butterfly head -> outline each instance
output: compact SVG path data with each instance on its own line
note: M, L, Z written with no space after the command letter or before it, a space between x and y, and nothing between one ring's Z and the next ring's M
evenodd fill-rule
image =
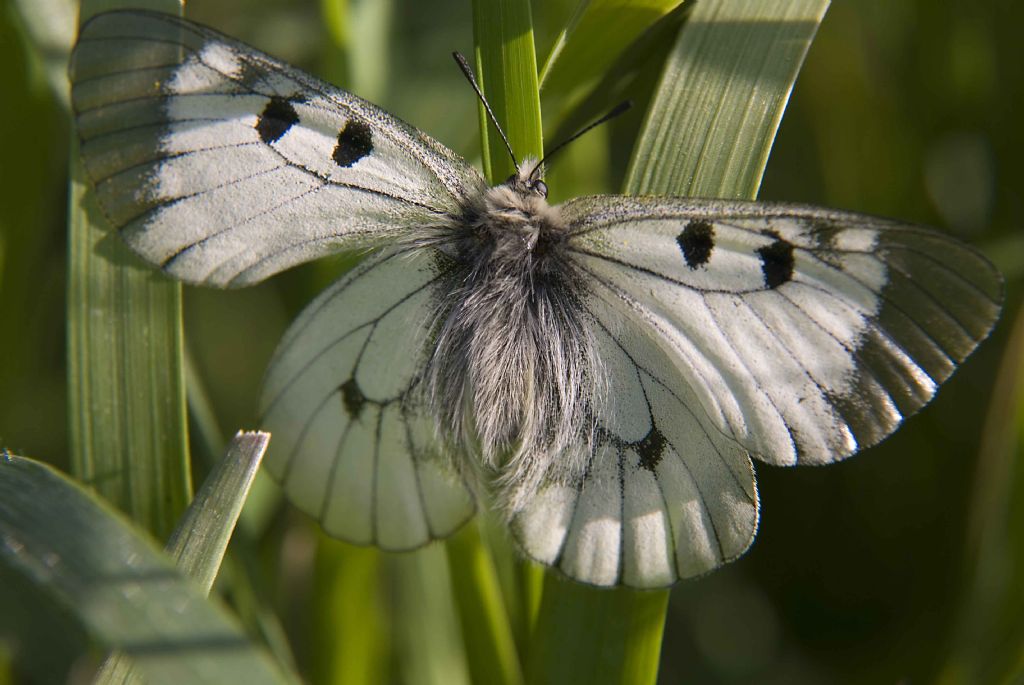
M518 170L504 182L491 188L486 195L486 206L481 215L484 231L493 235L499 254L511 256L521 253L534 253L537 247L547 248L555 242L561 243L565 233L564 223L558 210L547 203L548 189L546 183L538 177L539 163L532 159L526 159Z
M516 173L512 174L502 185L508 187L518 194L526 196L534 196L546 201L548 194L548 186L541 177L542 171L541 162L532 158L526 158L519 167Z

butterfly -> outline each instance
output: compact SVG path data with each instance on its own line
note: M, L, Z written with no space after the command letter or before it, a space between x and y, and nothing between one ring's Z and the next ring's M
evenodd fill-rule
M96 16L83 26L71 63L72 97L83 163L107 219L139 257L181 282L220 287L247 286L303 262L344 250L364 250L366 258L308 305L286 334L267 371L260 405L261 423L274 433L266 465L295 505L318 519L327 533L355 543L407 551L454 533L483 501L498 509L525 555L584 583L651 588L705 573L743 553L754 540L760 510L751 458L777 465L832 463L877 443L922 406L989 332L1000 312L1003 286L998 272L975 250L939 233L887 219L800 205L659 197L591 196L550 205L540 163L527 159L508 181L491 187L472 166L440 143L374 105L208 28L159 12L117 11Z

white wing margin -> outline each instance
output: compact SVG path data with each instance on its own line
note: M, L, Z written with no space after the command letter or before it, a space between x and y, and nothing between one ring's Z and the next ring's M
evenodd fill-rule
M171 15L140 11L117 11L97 15L83 26L71 60L72 97L84 164L106 216L141 257L181 280L224 287L252 284L286 268L339 250L384 244L414 227L444 223L458 214L466 197L480 192L484 182L473 168L443 145L374 106L219 33Z
M369 258L321 294L292 325L276 353L265 379L261 402L262 425L273 433L273 444L264 463L295 505L320 520L326 533L357 544L372 544L388 550L408 550L451 534L471 517L476 507L469 489L434 441L433 423L420 412L415 389L421 371L438 277L428 251L399 251Z
M793 205L607 196L576 199L561 207L571 229L570 250L580 269L618 299L624 316L651 331L712 422L758 458L773 464L832 463L881 440L931 399L938 387L990 331L1000 311L1002 283L993 266L970 247L932 231L867 216Z
M679 579L701 575L741 555L752 543L758 523L758 500L752 465L746 450L709 421L693 391L672 368L671 361L653 340L650 333L623 316L617 293L597 282L586 305L594 327L596 345L608 375L609 406L601 419L586 474L579 483L547 483L512 521L512 530L525 553L537 561L554 566L573 579L599 586L625 585L636 588L666 587Z

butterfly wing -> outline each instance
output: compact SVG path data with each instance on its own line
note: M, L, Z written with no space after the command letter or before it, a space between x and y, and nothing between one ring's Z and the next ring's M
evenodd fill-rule
M992 266L971 248L931 231L861 215L788 205L605 196L575 199L560 208L570 228L569 252L587 283L586 308L610 385L585 475L576 483L546 483L513 519L513 530L526 554L585 583L649 588L703 573L739 555L750 545L758 523L758 503L749 454L774 464L825 463L841 459L886 437L907 416L920 408L989 331L999 313L1002 281Z
M758 522L758 501L751 461L745 449L718 429L701 408L695 392L673 368L671 360L645 328L623 314L617 293L597 282L585 306L594 330L594 342L608 376L607 394L614 406L600 420L585 474L577 483L546 483L512 520L512 530L524 552L535 560L555 567L576 580L600 586L625 585L638 588L666 587L680 578L697 576L741 555L752 543Z
M249 285L298 263L343 249L382 245L407 236L412 227L442 223L459 214L465 197L479 192L484 182L475 170L441 144L362 99L327 84L217 32L171 15L139 11L118 11L97 15L83 27L71 61L72 98L81 144L81 156L104 213L138 254L180 280L219 286Z
M996 269L973 249L933 231L866 216L792 205L607 196L577 199L562 206L571 230L570 250L580 269L618 300L620 315L648 329L714 425L760 459L774 464L831 463L879 441L930 400L939 386L989 332L999 314L1002 284Z
M392 251L363 262L312 302L287 332L268 370L261 399L262 424L273 432L274 449L264 463L296 505L321 521L326 532L347 541L394 550L411 549L452 533L474 513L474 501L467 487L435 443L433 423L422 413L417 391L439 277L429 251Z

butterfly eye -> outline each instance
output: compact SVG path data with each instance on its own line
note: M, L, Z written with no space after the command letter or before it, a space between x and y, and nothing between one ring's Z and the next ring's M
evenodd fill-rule
M534 191L539 195L545 199L548 195L548 187L546 183L541 180L537 180L531 186Z

